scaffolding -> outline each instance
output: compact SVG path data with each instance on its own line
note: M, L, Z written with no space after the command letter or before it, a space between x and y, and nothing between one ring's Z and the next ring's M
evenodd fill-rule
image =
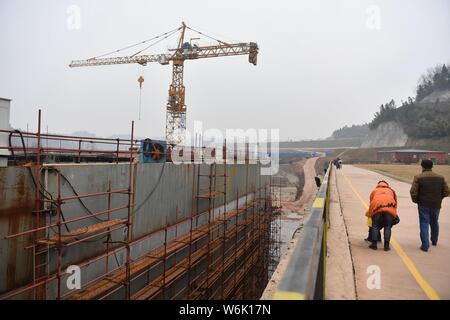
M170 222L167 217L163 228L150 232L138 238L133 238L133 223L136 189L136 142L134 138L134 123L131 124L131 140L101 139L50 135L41 133L41 112L39 111L37 133L20 133L21 140L31 138L36 140L36 146L31 148L9 146L12 152L23 153L28 160L33 159L34 163L29 166L35 184L35 205L32 229L6 236L9 241L16 241L18 237L32 237L32 243L25 248L33 250L33 277L32 282L1 295L0 299L26 298L43 299L131 299L136 300L159 299L259 299L279 258L279 221L281 204L276 195L276 187L271 180L262 183L260 175L257 185L249 185L249 172L250 154L246 144L245 161L245 182L232 195L229 188L233 165L226 163L229 156L224 142L223 164L186 164L192 167L192 209L189 216L180 219L177 206L175 222ZM71 154L80 162L86 154L98 153L116 163L128 161L128 188L115 188L109 179L107 190L85 194L64 195L61 187L64 182L69 183L63 173L52 165L43 163L42 157L57 154ZM63 285L66 277L64 254L81 243L98 241L99 237L106 238L104 251L77 264L82 269L98 262L103 262L103 270L89 281L83 282L80 289L66 290ZM89 210L69 219L64 216L64 206L71 202L78 202L87 209L83 202L87 199L106 199L106 208L94 212ZM162 236L162 244L139 256L133 256L132 249L156 235ZM78 141L79 148L43 148L42 136L46 139L69 141ZM101 150L83 149L81 145L94 140L98 144L115 144L116 148ZM56 175L56 189L53 194L47 190L44 178L50 172ZM111 241L111 234L118 231L125 233L124 242ZM121 253L125 260L121 265L116 258ZM113 202L117 203L120 196L121 205L112 206ZM112 258L116 260L116 267L111 262ZM82 223L81 228L72 226ZM236 150L232 158L238 157ZM56 294L48 295L56 289ZM93 218L97 223L90 223ZM11 135L19 133L10 131Z
M23 143L22 148L10 145L9 149L14 156L15 161L16 156L14 152L22 152L26 161L34 160L34 163L28 161L25 165L29 170L34 183L35 195L35 205L32 214L32 229L6 236L7 240L14 241L19 237L28 236L32 238L32 244L24 248L32 250L33 263L32 282L31 283L0 297L4 299L9 299L28 292L32 293L34 299L47 299L47 286L52 282L56 282L56 293L55 298L58 300L67 298L71 293L62 293L62 279L66 276L66 272L62 270L63 253L71 247L87 242L100 236L109 236L113 231L125 228L127 237L127 241L131 241L134 177L133 173L134 161L134 146L133 142L134 122L131 126L131 139L127 142L117 140L97 138L87 138L41 134L41 110L38 111L38 120L37 133L1 130L10 134L10 141L14 134L19 135ZM110 181L107 191L86 194L77 194L70 196L64 196L61 191L62 180L70 181L57 169L43 162L42 157L57 154L71 155L77 157L79 162L83 154L100 154L114 160L118 163L125 152L119 149L124 145L128 145L129 176L127 189L112 189ZM83 199L92 198L107 197L108 207L104 210L96 212L89 211L89 215L82 215L69 219L64 217L62 206L70 202L77 201L83 204ZM55 148L43 147L42 142L42 140L78 141L79 149L63 148ZM55 171L56 177L56 199L46 188L43 180L44 172ZM116 143L116 150L83 150L81 146L86 141L90 143L105 144ZM105 253L94 259L106 259L104 277L113 272L108 265L109 256L114 254L108 243ZM117 207L111 207L111 199L113 195L125 195L124 204ZM71 230L71 225L94 218L100 222L90 224ZM120 219L114 217L115 213L126 209L127 219ZM31 139L35 139L35 147L25 147L24 139ZM130 279L126 278L121 284L127 289L130 285ZM55 265L55 271L51 273L51 264ZM87 263L80 263L79 268L88 265ZM127 256L130 254L128 245ZM128 263L126 269L130 268Z
M272 177L270 185L271 185L271 205L272 219L270 223L270 228L269 255L269 279L275 271L279 263L281 254L280 250L281 242L281 212L282 207L281 194L282 186L281 177Z

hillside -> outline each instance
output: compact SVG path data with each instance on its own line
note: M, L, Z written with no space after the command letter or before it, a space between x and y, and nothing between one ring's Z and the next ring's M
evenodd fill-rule
M408 140L408 136L405 132L402 125L395 121L385 121L378 125L376 129L370 131L367 137L360 146L366 148L383 147L398 147L405 146Z
M285 141L280 142L280 149L294 149L298 148L303 149L325 149L344 148L348 148L359 147L364 139L362 138L349 138L345 139L334 139L314 140L292 141Z
M365 148L388 147L401 147L412 146L416 147L429 145L438 146L443 150L449 150L450 140L450 73L445 64L429 69L427 73L421 76L416 90L416 94L415 98L408 97L406 101L402 101L399 108L393 99L386 103L381 105L379 110L368 125L368 134L364 137L360 146ZM346 127L333 131L333 136L343 136L348 137L352 135L361 135L364 131L364 127L358 126Z
M450 137L450 101L425 102L413 102L405 103L397 109L392 99L387 107L381 108L370 124L371 131L377 130L382 124L389 122L395 122L400 125L404 132L409 138L424 139Z
M341 128L336 130L332 132L331 138L336 139L366 138L368 136L369 132L369 125L367 124L364 124L360 125L353 125L349 127L347 125Z

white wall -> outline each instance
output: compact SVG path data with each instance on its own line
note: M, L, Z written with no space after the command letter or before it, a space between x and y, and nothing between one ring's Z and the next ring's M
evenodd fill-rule
M10 130L11 129L10 122L10 100L2 98L0 98L0 129L6 130ZM0 133L0 146L3 147L8 146L8 134L6 133ZM9 155L9 151L4 149L0 149L0 156L5 155Z

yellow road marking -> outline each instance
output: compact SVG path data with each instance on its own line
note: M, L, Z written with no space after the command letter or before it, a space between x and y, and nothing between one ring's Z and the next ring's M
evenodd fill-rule
M315 208L322 208L324 207L325 199L323 198L316 198L314 202L313 203L312 207Z
M274 300L305 300L305 298L304 294L295 292L289 292L277 291L274 296Z
M411 259L407 255L395 238L391 238L391 243L394 249L416 281L431 301L432 300L441 300L438 294L423 277L418 270ZM341 171L342 175L345 179L352 190L359 199L366 209L367 211L369 207L365 201L359 193L355 188L352 183L346 175Z

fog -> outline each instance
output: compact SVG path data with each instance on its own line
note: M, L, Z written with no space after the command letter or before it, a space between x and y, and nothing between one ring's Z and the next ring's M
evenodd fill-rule
M393 98L398 101L414 95L418 79L431 66L450 61L450 2L443 0L366 1L362 0L342 1L233 1L115 1L107 0L85 1L49 0L33 1L1 0L0 6L0 97L12 98L11 125L16 128L36 128L38 107L43 110L43 126L52 132L65 133L88 131L100 136L128 134L132 120L136 120L136 135L143 137L164 137L166 103L172 68L155 63L144 67L137 65L121 65L98 67L68 68L69 61L99 55L177 28L182 22L224 41L257 42L260 48L257 67L249 64L245 56L186 61L184 81L186 87L187 127L192 128L194 121L202 121L204 128L280 129L281 140L325 138L341 126L369 122L380 104ZM164 53L170 47L175 47L177 39L172 37L147 53ZM142 116L138 119L139 86L137 80L141 74L145 79L142 94ZM79 12L78 23L74 23L74 12ZM200 39L206 43L215 43L210 39Z

